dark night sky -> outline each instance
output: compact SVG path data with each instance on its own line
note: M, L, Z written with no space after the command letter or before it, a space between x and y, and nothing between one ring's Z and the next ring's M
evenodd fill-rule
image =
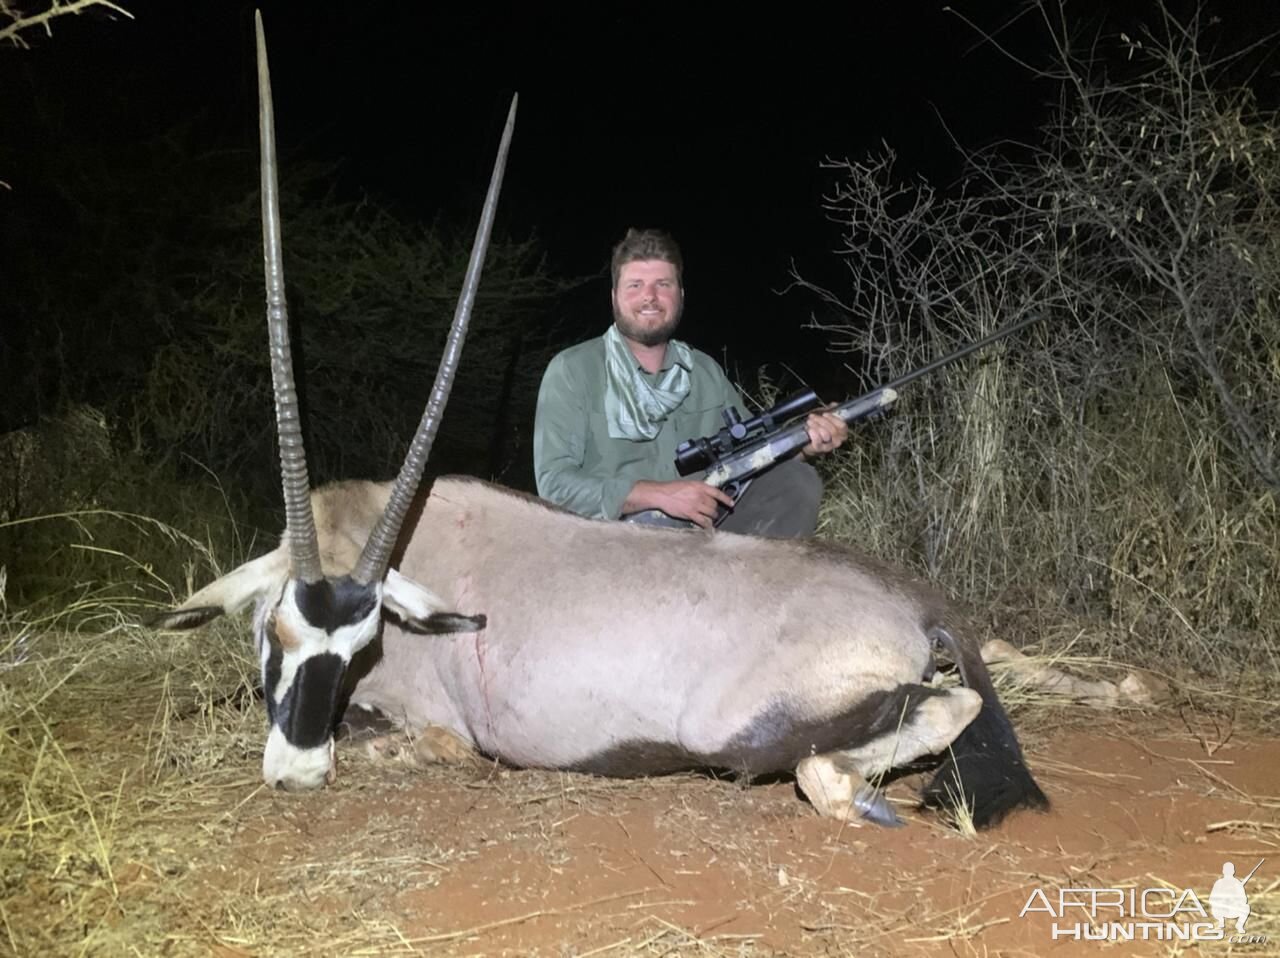
M996 50L942 2L847 3L821 14L798 5L716 6L693 14L682 8L593 6L588 13L550 12L550 5L313 2L263 3L281 141L286 151L343 159L348 182L425 221L440 210L475 217L510 94L520 91L520 111L500 212L500 223L519 236L537 229L557 267L576 274L605 270L610 247L628 225L665 225L682 241L686 255L686 339L739 363L798 356L815 341L797 328L811 301L779 296L792 258L811 276L830 277L838 234L819 209L828 174L819 168L824 157L861 158L883 140L899 154L899 170L948 185L960 170L951 134L966 148L1031 135L1056 91ZM121 0L135 20L90 16L56 21L53 39L32 35L33 51L0 50L5 112L23 109L26 91L37 85L66 110L62 136L129 139L190 117L207 126L210 142L256 150L251 4L240 2ZM1021 57L1043 58L1044 21L1021 3L951 2ZM1243 36L1275 27L1277 3L1223 3L1223 31ZM1107 11L1113 25L1133 27L1133 12L1151 4L1095 2L1068 4L1084 20ZM598 310L600 325L607 320L607 281L603 279L567 309Z

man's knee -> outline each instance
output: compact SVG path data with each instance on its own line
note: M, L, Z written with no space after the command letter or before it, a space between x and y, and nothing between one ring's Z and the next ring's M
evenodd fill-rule
M812 464L796 459L791 459L777 466L773 471L775 475L772 485L773 496L804 512L812 512L816 518L824 490L824 485L821 475Z
M753 480L734 512L720 527L729 531L773 537L806 537L815 533L823 486L821 476L811 464L795 459L780 464Z
M794 466L794 476L793 481L797 487L797 493L804 501L816 504L820 502L824 489L824 485L821 475L811 463L795 460L791 460L782 467Z
M788 498L790 506L785 510L790 516L784 521L782 535L807 537L813 535L816 530L824 485L821 475L812 464L793 458L778 468L787 471L785 478L789 488Z

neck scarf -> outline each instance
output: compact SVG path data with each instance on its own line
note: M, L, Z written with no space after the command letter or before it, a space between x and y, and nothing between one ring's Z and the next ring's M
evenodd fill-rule
M689 392L692 356L688 345L673 339L667 342L667 359L675 359L655 383L651 383L644 377L640 366L614 323L605 334L606 390L604 409L610 437L639 441L650 440L657 436L666 417L682 402Z

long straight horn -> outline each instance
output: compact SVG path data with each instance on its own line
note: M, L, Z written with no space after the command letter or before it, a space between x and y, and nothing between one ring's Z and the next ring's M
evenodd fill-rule
M283 491L289 541L295 574L305 582L314 583L322 578L318 544L310 500L310 486L300 420L298 399L293 375L283 274L273 109L266 49L260 10L255 12L260 110L261 192L268 329L279 441Z
M479 282L496 208L515 120L518 95L514 95L511 102L488 192L473 245L463 290L458 301L452 325L429 400L398 477L387 507L367 541L352 577L357 583L364 584L383 578L404 518L415 495L452 386Z

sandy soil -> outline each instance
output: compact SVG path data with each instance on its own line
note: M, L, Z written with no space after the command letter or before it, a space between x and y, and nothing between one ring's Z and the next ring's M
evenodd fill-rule
M1075 716L1074 725L1024 735L1030 763L1054 804L1049 813L1021 813L973 839L912 808L916 777L901 778L890 790L908 824L902 829L850 826L817 817L789 780L747 786L692 774L637 782L454 765L412 770L345 752L337 785L302 797L253 789L225 797L235 819L226 856L187 873L188 892L207 884L209 897L291 894L298 907L280 933L293 940L309 926L394 929L367 953L522 955L677 954L754 955L1002 955L1175 954L1187 947L1149 941L1115 947L1052 938L1053 918L1040 911L1018 916L1037 887L1055 902L1061 887L1190 888L1208 910L1209 890L1229 860L1241 875L1266 858L1249 886L1254 912L1247 932L1270 935L1268 943L1203 943L1201 954L1280 954L1280 849L1280 740L1185 720ZM215 955L259 954L269 944L210 927Z

